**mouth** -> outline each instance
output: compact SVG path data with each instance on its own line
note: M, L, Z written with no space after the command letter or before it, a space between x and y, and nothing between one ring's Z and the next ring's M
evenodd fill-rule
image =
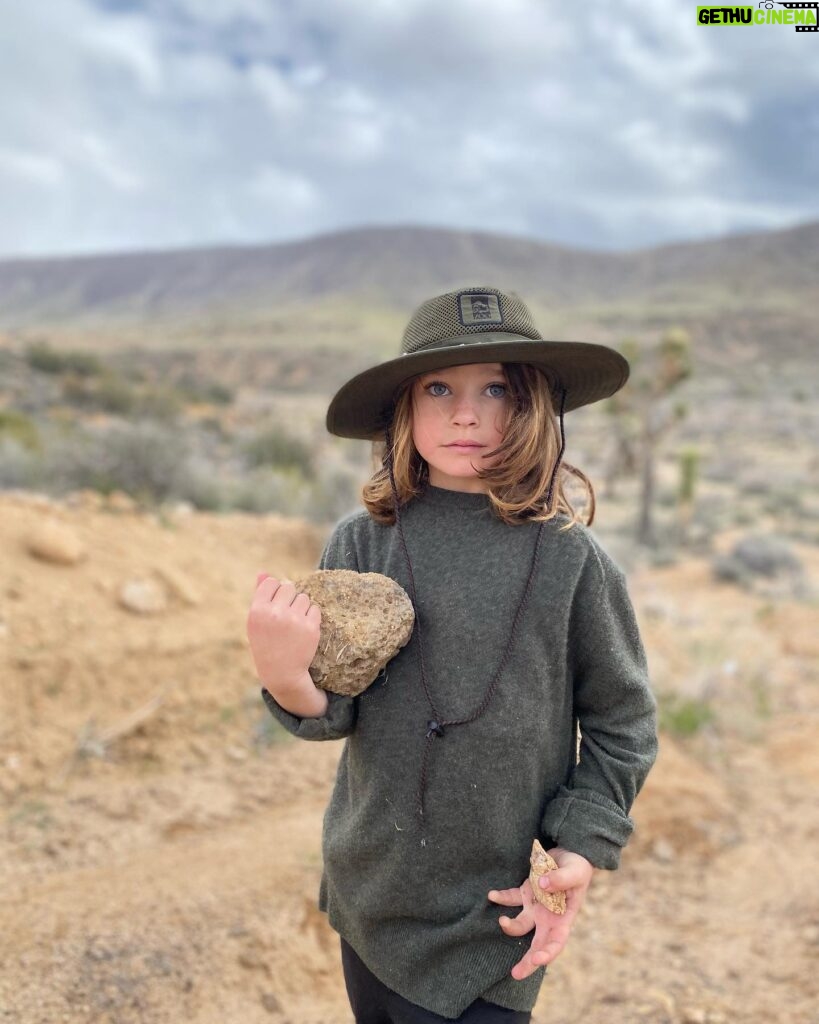
M453 450L468 451L474 451L482 448L485 446L474 443L463 444L457 442L445 446Z

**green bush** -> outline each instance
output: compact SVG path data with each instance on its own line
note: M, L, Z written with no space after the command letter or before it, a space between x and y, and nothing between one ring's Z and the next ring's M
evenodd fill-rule
M254 468L266 466L282 469L298 469L307 479L312 479L315 471L311 446L307 442L291 435L279 425L273 425L260 432L244 445L244 452L250 466Z
M64 492L87 488L107 494L114 490L122 490L138 500L149 504L186 496L183 492L190 473L187 442L180 432L147 421L104 429L85 429L76 436L57 443L48 451L48 476L54 487Z
M106 372L98 380L89 380L73 373L66 376L62 384L63 398L72 406L86 410L103 411L125 415L133 412L136 407L136 397L134 392L124 380L114 373Z
M42 446L38 429L35 422L29 416L11 409L0 409L0 438L6 437L16 442L22 447L33 452L40 451Z
M161 386L156 388L146 387L135 397L133 405L136 414L150 419L165 421L174 421L184 408L184 403L181 395L174 388Z
M87 377L99 375L104 372L104 365L98 356L91 353L76 351L61 352L52 348L46 343L33 343L24 350L24 358L30 367L41 372L56 374L60 373L69 372L81 377Z
M685 737L696 734L700 729L714 721L715 717L714 711L705 700L694 698L685 698L675 694L667 694L659 696L659 724L660 728L676 736Z
M202 381L186 373L175 382L175 387L178 393L188 402L224 405L230 405L234 399L234 392L222 383L208 380Z

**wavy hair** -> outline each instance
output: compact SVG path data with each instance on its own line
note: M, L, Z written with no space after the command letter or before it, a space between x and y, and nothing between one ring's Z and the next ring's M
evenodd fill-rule
M547 521L560 514L568 515L571 521L560 529L569 529L579 521L590 527L594 517L596 500L591 482L581 470L561 460L556 474L550 508L547 499L553 471L563 446L558 418L555 412L549 378L540 368L528 363L504 363L503 369L512 397L500 445L487 454L499 457L494 466L476 470L476 475L486 482L488 495L495 514L510 526L532 521ZM412 435L412 392L416 376L401 384L394 394L390 426L395 487L401 507L423 493L429 481L429 467L414 445ZM373 465L381 465L361 490L362 501L372 518L385 526L395 523L394 500L389 470L386 438L373 441ZM567 498L563 485L569 475L577 477L585 487L588 497L588 517L583 521Z

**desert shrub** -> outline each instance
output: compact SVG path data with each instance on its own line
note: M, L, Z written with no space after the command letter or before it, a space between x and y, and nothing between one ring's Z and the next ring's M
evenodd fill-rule
M179 483L186 478L188 452L187 443L179 432L146 421L133 424L120 425L103 430L86 428L72 439L58 441L48 453L48 473L55 486L64 492L88 487L108 494L113 490L122 490L137 499L148 503L178 496Z
M336 465L319 467L311 492L311 499L303 514L305 518L314 523L334 523L343 515L361 506L360 495L363 479L361 473L348 465L343 463Z
M658 700L658 722L660 729L677 736L684 737L694 735L701 729L715 720L715 714L708 702L702 699L681 697L677 694L660 694Z
M651 565L658 568L673 566L679 564L680 557L678 550L671 541L667 539L648 550L648 559Z
M250 467L270 466L282 469L297 469L310 479L314 476L313 454L310 445L303 440L288 433L282 426L275 424L261 431L244 445L244 453Z
M200 457L192 455L180 469L174 492L174 497L188 502L200 511L220 512L230 507L225 487L218 479L213 465Z
M99 411L138 418L172 422L184 408L182 398L173 388L166 385L146 386L136 389L117 373L112 371L106 371L93 381L71 374L64 378L62 388L64 399L73 406L88 411Z
M88 352L76 351L61 352L52 348L46 343L31 343L24 351L24 358L30 367L41 372L56 374L68 372L81 377L95 376L104 373L104 365L98 356Z
M175 383L175 388L184 399L189 402L223 405L230 405L233 401L235 396L232 390L220 382L208 380L204 381L189 374L183 374Z
M96 380L89 380L72 373L65 377L62 383L62 389L64 400L73 406L87 410L104 411L124 415L132 413L136 407L136 395L132 388L121 377L108 371Z
M22 446L14 439L0 435L0 489L19 489L37 491L42 489L44 475L43 470L42 460L30 450Z
M148 386L142 389L136 396L133 403L135 414L140 417L164 421L174 421L184 408L184 402L182 396L173 388L165 386L153 387Z
M39 431L34 420L26 414L10 409L0 409L0 439L7 438L16 442L23 448L33 451L41 451L42 444Z
M309 484L298 467L258 467L253 471L247 474L240 480L227 485L227 500L230 507L250 513L265 514L271 512L289 516L304 517L309 506L311 490Z
M752 578L761 576L769 578L787 574L801 575L803 569L800 561L793 553L787 543L774 535L758 534L749 534L738 541L729 553L716 556L712 563L713 572L720 579L740 583L749 582Z

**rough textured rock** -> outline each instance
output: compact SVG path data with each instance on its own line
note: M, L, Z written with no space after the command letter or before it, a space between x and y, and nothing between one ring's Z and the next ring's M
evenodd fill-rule
M564 891L558 891L552 892L541 889L538 881L541 876L558 868L558 864L542 846L536 837L533 842L530 858L530 874L529 878L534 897L539 902L555 913L562 914L566 912L566 896Z
M311 677L318 687L348 696L358 695L370 685L385 666L410 639L414 623L414 608L404 589L390 578L379 573L359 573L348 570L317 570L294 581L297 592L305 592L322 611L321 633L316 655L309 669Z

